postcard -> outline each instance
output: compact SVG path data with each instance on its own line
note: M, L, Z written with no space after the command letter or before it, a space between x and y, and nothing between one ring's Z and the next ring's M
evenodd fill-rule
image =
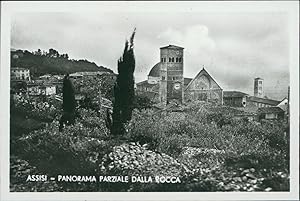
M299 1L244 2L226 1L187 2L173 1L118 1L80 2L1 2L1 187L1 200L225 200L299 200L299 7Z

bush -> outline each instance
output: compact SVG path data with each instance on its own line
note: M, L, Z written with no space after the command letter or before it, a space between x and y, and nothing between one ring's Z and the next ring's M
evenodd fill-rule
M93 172L96 166L95 164L100 156L110 149L112 141L103 141L108 138L107 130L103 120L97 116L95 112L89 111L82 108L79 112L81 116L80 121L77 121L75 125L68 126L60 133L58 129L59 124L56 120L44 128L33 132L20 138L17 142L17 146L24 151L22 154L24 158L34 162L36 164L41 164L38 166L44 170L52 170L56 172L62 171L70 174L70 172L78 173L79 172L84 173ZM37 153L33 156L31 153Z

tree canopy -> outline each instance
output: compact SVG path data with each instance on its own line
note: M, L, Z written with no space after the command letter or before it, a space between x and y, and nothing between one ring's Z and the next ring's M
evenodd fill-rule
M60 54L56 49L51 48L47 51L42 51L40 48L36 51L30 52L26 50L21 50L11 51L11 67L16 67L29 68L32 76L38 76L46 74L61 74L72 73L80 71L102 71L114 73L112 70L102 66L98 66L98 65L85 59L73 60L75 59L70 59L68 54Z

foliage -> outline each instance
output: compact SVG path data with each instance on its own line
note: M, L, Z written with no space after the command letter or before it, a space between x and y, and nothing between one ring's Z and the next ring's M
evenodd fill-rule
M127 126L128 132L122 139L111 139L108 130L105 125L105 110L98 112L82 108L78 110L79 116L75 124L67 127L59 134L58 129L58 122L54 121L46 127L32 132L19 138L14 146L21 151L17 153L22 159L26 159L30 164L34 164L40 172L46 172L50 174L121 175L153 176L158 175L178 176L182 182L177 184L161 184L157 183L141 184L107 183L99 185L91 184L76 184L64 183L60 189L66 191L199 191L289 191L289 137L286 123L278 121L253 122L234 119L232 113L228 112L226 117L230 123L225 125L218 126L218 117L209 114L223 110L230 111L226 108L211 108L211 104L203 107L194 106L200 108L195 112L191 111L183 112L173 112L150 109L134 110L132 119Z
M58 107L57 102L50 99L47 100L49 101L45 101L44 102L43 97L25 97L21 95L14 95L11 100L12 104L11 109L11 114L15 114L16 113L27 118L30 118L41 121L50 122L58 115L59 111Z
M73 173L94 173L95 166L91 158L100 154L105 154L105 151L110 150L111 142L104 141L103 139L107 139L107 132L103 118L98 116L95 112L82 109L79 110L80 117L80 122L77 121L75 125L68 126L61 132L58 131L58 123L56 120L44 128L34 131L27 135L22 136L18 141L18 146L23 150L22 157L37 164L40 169L45 170L53 170L53 174L58 173L61 171L68 173L68 174ZM31 153L37 153L33 156Z
M115 83L115 79L110 76L104 76L106 75L100 76L101 75L97 76L84 76L81 78L76 79L73 81L75 89L78 93L80 93L92 100L98 100L100 97L100 93L101 91L101 96L110 100L113 100L113 87Z
M68 54L61 54L55 49L51 48L48 52L39 50L35 52L30 52L26 50L19 50L11 52L11 67L21 67L30 69L31 74L35 77L46 74L61 74L72 73L80 71L100 71L111 72L113 71L102 66L98 66L94 63L86 60L79 60L69 59Z
M62 107L64 112L68 112L73 113L75 112L76 105L75 96L75 91L73 85L73 84L69 78L69 77L67 74L64 78L63 83L63 100Z
M135 95L134 104L134 106L133 107L139 110L146 109L147 109L151 108L154 103L154 102L150 100L147 96L139 95Z
M112 131L111 129L113 135L122 135L125 131L124 124L131 120L133 107L134 95L134 79L135 61L133 49L135 32L135 29L131 36L130 41L126 40L125 45L124 51L122 57L118 61L118 73L116 82L114 86L114 98L113 109L112 120L113 118L112 127Z
M61 189L57 184L55 181L49 181L29 182L25 182L27 178L28 175L42 175L42 173L38 171L36 167L32 166L25 160L20 159L20 158L15 156L11 156L10 161L10 191L13 192L46 192L61 191Z

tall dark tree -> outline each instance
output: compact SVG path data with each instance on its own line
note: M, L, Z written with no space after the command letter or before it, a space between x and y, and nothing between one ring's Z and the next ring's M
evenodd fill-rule
M122 57L118 61L118 73L116 81L114 87L114 99L113 108L112 121L111 133L114 135L121 135L125 133L125 124L131 120L134 100L134 80L135 60L133 48L134 48L134 37L136 32L135 28L128 42L126 39L124 51Z
M63 105L62 103L63 112L62 116L60 120L60 124L59 128L61 132L62 129L64 124L68 124L67 125L76 123L75 122L75 114L76 106L75 95L75 91L72 83L70 79L68 74L64 77L63 84L63 90L62 88L63 94Z

